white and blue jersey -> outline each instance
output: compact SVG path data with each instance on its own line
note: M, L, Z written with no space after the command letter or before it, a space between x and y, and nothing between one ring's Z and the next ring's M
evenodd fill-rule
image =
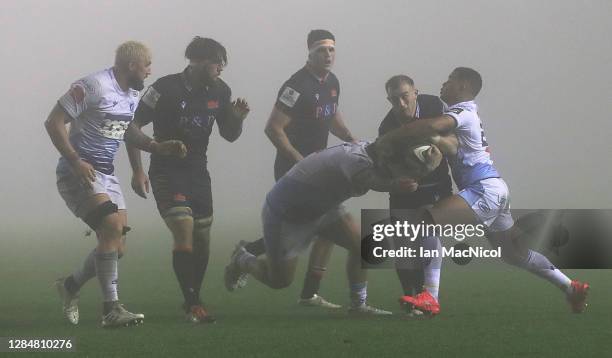
M125 131L132 120L137 106L139 92L132 89L125 91L121 89L115 78L112 67L89 75L72 84L70 90L58 100L59 105L73 118L69 134L69 140L82 159L92 165L97 171L109 175L114 173L113 160L123 138ZM59 166L67 166L66 160L62 156Z
M453 117L456 121L457 126L454 132L458 140L458 152L456 157L449 160L454 179L460 191L458 195L463 198L473 211L480 222L485 225L490 232L506 231L513 226L513 220L510 211L510 196L507 184L501 179L491 160L486 139L478 113L478 108L473 100L456 104L446 109L445 114Z
M445 109L444 114L454 118L457 125L454 132L458 140L458 151L456 157L449 160L454 180L460 191L469 185L488 178L498 178L501 177L494 167L488 149L488 144L486 140L482 124L477 112L478 108L474 101L467 101L455 104Z

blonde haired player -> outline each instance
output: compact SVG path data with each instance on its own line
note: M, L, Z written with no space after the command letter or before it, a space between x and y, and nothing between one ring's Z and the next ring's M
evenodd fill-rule
M64 317L72 324L77 324L79 320L78 304L79 291L83 284L95 276L99 282L103 298L103 313L101 322L103 327L117 327L137 324L143 322L144 314L128 312L119 302L117 289L118 283L118 260L124 249L125 235L128 231L125 201L117 178L114 174L113 160L122 140L130 141L146 151L166 154L183 155L184 147L181 142L173 141L158 143L145 136L138 128L130 126L138 101L139 92L144 86L144 79L150 74L151 58L150 50L143 44L135 41L127 41L116 49L115 66L94 73L75 81L70 88L57 102L45 122L46 129L54 145L61 155L56 169L58 190L70 210L96 232L97 246L85 259L81 267L68 277L56 280L56 285L62 300ZM70 132L65 129L70 122Z

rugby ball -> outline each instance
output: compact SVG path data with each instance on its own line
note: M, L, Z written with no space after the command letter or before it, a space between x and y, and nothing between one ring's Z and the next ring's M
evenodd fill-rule
M422 162L425 163L426 160L424 156L424 153L430 149L432 147L429 145L423 145L425 146L420 146L413 149L413 152L418 159Z

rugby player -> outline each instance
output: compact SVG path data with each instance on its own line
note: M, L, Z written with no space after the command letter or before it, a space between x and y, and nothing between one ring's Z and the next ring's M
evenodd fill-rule
M329 133L346 142L357 142L346 126L338 107L340 92L339 81L331 70L335 60L335 36L327 30L318 29L310 31L307 38L308 58L306 65L290 77L279 90L276 102L266 125L265 132L277 150L274 168L274 175L276 182L296 163L312 153L327 147ZM319 295L320 282L325 272L334 244L327 240L315 240L312 247L308 266L298 304L308 306L316 306L334 309L342 307L328 301ZM239 243L238 247L245 245L246 250L257 256L265 252L263 238L251 243ZM242 287L246 282L244 277L234 284L230 283L227 289L232 290L236 287Z
M197 36L191 41L184 52L189 63L183 72L162 77L147 89L136 112L134 123L139 128L153 122L154 137L158 140L179 140L185 144L187 152L185 158L170 158L152 154L149 170L150 181L159 212L173 236L172 264L184 299L183 308L188 320L194 323L214 322L215 318L208 312L201 301L200 294L209 259L210 231L213 218L213 210L210 174L207 169L207 150L209 139L216 122L221 136L231 143L242 134L242 124L249 111L248 102L242 98L232 101L230 87L219 77L227 63L226 49L216 40ZM149 189L149 182L141 163L140 153L137 149L128 147L133 170L132 189L144 199Z
M258 258L241 247L233 255L225 273L227 281L231 281L243 273L248 273L271 288L279 289L289 286L293 281L299 253L309 245L316 235L348 249L347 273L350 286L350 313L387 315L391 312L372 307L366 304L367 294L366 271L361 268L361 244L360 229L350 215L344 211L342 203L351 197L364 195L368 190L383 191L414 191L418 185L413 178L430 172L439 165L442 157L437 147L433 146L423 155L425 163L418 162L418 168L408 165L414 162L412 148L398 149L393 159L383 162L376 160L374 145L367 142L345 143L312 154L300 161L281 178L267 195L262 212L262 217L266 257Z
M506 263L522 268L548 281L561 289L570 305L573 312L580 313L584 311L589 287L587 283L572 280L559 270L543 255L521 245L521 231L514 224L510 211L510 199L508 187L494 166L490 156L486 139L475 100L482 87L482 78L478 72L470 68L458 67L452 71L440 92L440 97L448 106L442 116L414 121L389 133L377 141L376 149L381 158L393 153L393 147L415 139L432 137L442 134L454 133L458 140L458 151L455 157L449 160L454 180L460 192L435 203L432 208L425 210L420 220L428 224L484 224L487 229L487 237L493 246L501 248L502 258ZM431 292L427 289L416 296L404 296L400 302L413 304L418 308L435 314L440 311L436 292Z
M416 88L413 79L405 75L397 75L390 78L385 85L388 100L392 107L382 121L379 127L379 137L415 119L437 117L443 113L443 104L439 97L426 94L420 94ZM408 193L389 192L389 204L392 217L399 217L402 209L417 209L426 205L430 205L439 200L452 195L452 185L447 161L444 157L441 163L431 174L419 181L418 190ZM412 262L410 266L404 259L396 270L405 295L415 296L421 292L424 284L424 273L421 262ZM427 275L439 274L438 268L428 268ZM423 314L418 310L412 308L410 314L415 315ZM416 244L408 241L402 245L408 246Z
M128 312L119 302L117 289L118 283L118 260L124 253L125 235L128 231L126 208L119 182L114 173L113 160L123 138L144 150L161 155L183 155L183 145L175 141L158 143L145 136L139 129L130 125L137 105L139 92L144 86L144 79L150 74L151 54L148 48L139 42L129 41L117 47L114 66L89 75L74 82L68 92L60 98L45 122L46 129L54 145L61 154L56 170L58 190L70 210L87 224L96 234L98 245L88 255L80 268L66 278L60 278L55 283L62 300L64 317L72 324L77 324L79 320L78 302L80 289L90 278L97 277L102 291L103 305L102 327L117 327L142 323L144 314ZM70 133L66 129L66 123L70 123Z

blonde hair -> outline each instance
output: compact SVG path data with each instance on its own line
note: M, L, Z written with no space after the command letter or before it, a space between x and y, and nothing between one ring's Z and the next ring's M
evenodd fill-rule
M115 62L115 66L125 68L127 68L131 62L136 62L140 60L143 60L148 63L151 59L151 53L148 47L140 42L134 41L128 41L121 44L116 50Z

